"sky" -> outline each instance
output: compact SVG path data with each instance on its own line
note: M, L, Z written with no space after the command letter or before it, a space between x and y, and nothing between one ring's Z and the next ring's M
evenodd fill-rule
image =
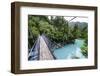
M88 17L77 17L75 18L72 16L72 17L64 17L67 20L71 22L87 22L88 23ZM74 19L73 18L74 18ZM73 19L73 20L72 20ZM70 20L71 20L71 21Z

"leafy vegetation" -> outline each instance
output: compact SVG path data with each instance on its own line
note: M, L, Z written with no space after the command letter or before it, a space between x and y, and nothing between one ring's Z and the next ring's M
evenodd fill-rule
M80 28L82 27L80 27L82 23L78 22L77 24L77 22L73 22L74 26L69 25L71 24L71 23L72 22L68 22L63 16L50 16L34 15L29 15L28 18L28 45L29 49L33 46L35 42L39 35L45 34L50 40L51 41L53 42L51 43L56 43L60 45L61 46L63 46L70 43L74 43L75 39L76 39L80 38L85 40L85 42L84 46L81 47L83 55L87 56L87 45L88 37L87 33L88 31L87 27L87 23L84 23L84 27Z
M83 44L85 45L81 47L81 50L83 51L81 51L84 56L87 57L88 55L88 47L86 43Z

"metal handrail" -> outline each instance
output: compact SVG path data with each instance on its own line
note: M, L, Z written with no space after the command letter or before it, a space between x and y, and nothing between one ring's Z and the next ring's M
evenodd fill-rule
M34 49L37 43L37 41L38 43L40 42L38 39L35 41L34 45L32 47L30 50L28 55L29 57L28 58L32 57L33 55L32 55L33 51L36 51ZM39 47L37 51L38 51L38 55L39 55L40 44ZM39 59L39 56L38 56L37 61ZM39 41L39 42L38 41Z

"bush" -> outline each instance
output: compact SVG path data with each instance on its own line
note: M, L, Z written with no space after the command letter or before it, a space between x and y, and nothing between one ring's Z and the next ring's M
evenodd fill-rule
M85 42L84 44L81 48L82 55L83 54L86 58L88 55L88 47Z

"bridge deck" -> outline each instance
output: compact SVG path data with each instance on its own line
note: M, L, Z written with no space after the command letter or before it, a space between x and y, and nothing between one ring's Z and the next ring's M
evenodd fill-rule
M54 60L54 59L47 45L42 37L40 35L40 53L39 57L40 55L39 59L42 60Z

